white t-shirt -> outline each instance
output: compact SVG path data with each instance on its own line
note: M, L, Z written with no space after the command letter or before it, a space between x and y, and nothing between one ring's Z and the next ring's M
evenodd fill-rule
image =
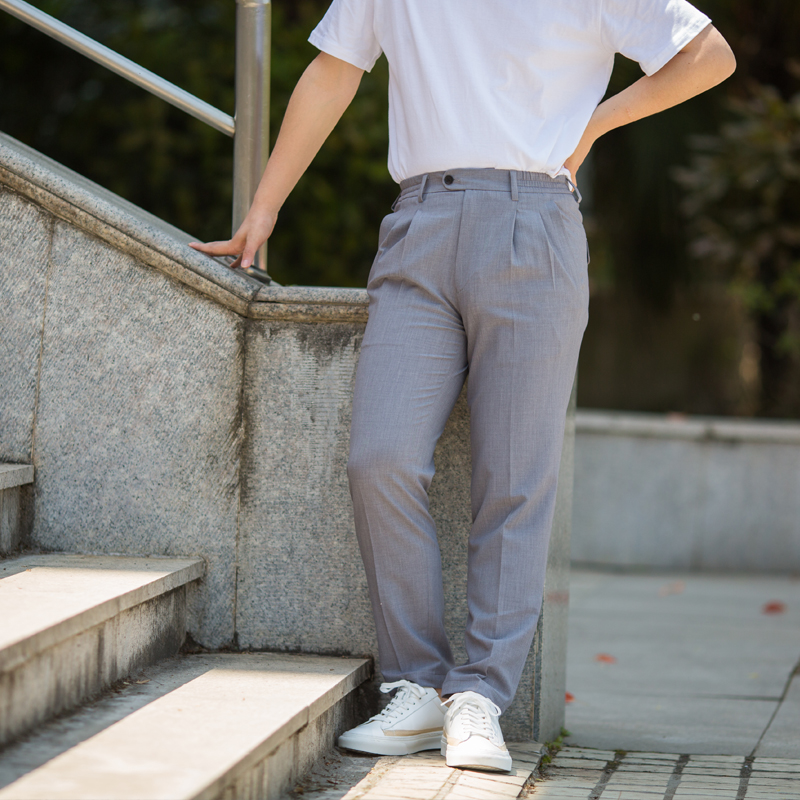
M389 170L396 182L415 175L455 168L493 168L543 172L556 177L578 144L592 114L607 89L616 51L638 62L648 76L657 71L711 22L686 0L335 0L308 40L321 50L369 72L383 51L390 65Z

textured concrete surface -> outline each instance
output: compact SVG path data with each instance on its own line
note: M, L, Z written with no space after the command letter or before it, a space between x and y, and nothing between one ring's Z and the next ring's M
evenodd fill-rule
M706 418L671 418L660 415L580 411L578 415L572 555L575 562L693 569L800 572L800 423Z
M33 466L29 464L20 464L2 463L0 466L0 490L17 487L23 485L33 482L34 472Z
M223 654L183 657L143 672L121 698L110 697L78 713L72 720L58 721L0 755L0 798L18 800L38 798L81 800L130 800L227 797L246 798L276 798L330 743L344 722L343 711L352 692L368 675L368 662L356 659L256 654Z
M245 389L245 426L242 491L239 530L239 569L236 628L240 647L297 649L314 652L369 654L375 652L374 631L360 556L354 534L346 470L352 388L363 327L350 325L304 325L253 323L248 331Z
M800 800L800 761L722 756L692 756L683 754L639 753L616 753L607 751L568 748L561 751L544 770L544 775L519 796L539 800L596 800L601 797L611 800L756 800Z
M3 383L3 401L0 405L0 459L9 462L31 462L34 411L42 330L44 322L46 287L52 219L38 207L8 191L0 184L0 296L4 310L0 317L0 373Z
M283 800L294 800L301 797L310 800L515 800L537 766L543 752L542 746L535 742L510 745L509 750L514 761L511 773L503 774L449 768L440 754L432 750L407 757L381 757L373 764L368 773L357 781L349 781L355 767L349 762L356 761L335 753L321 761ZM375 759L365 758L370 764Z
M21 487L17 486L0 490L0 556L6 556L16 551L20 546L22 538L22 506Z
M209 566L190 627L193 636L213 647L231 642L233 631L233 591L239 470L240 420L237 406L241 390L243 321L234 313L195 294L160 273L72 227L57 222L52 248L52 270L43 348L36 432L36 479L32 544L50 550L171 555L202 554Z
M30 499L30 484L33 480L34 469L31 465L21 464L0 464L0 557L9 555L19 549L27 532L28 514Z
M4 620L0 635L0 668L6 670L17 666L46 649L113 617L120 612L184 585L202 576L205 565L198 559L142 558L51 554L47 555L29 554L2 562L0 566L0 616Z
M771 758L789 758L800 759L800 670L796 670L787 687L785 694L779 708L760 742L756 751L756 755ZM800 783L800 767L797 778Z
M233 272L218 262L186 246L192 237L91 181L7 135L0 133L0 183L32 201L46 211L104 240L111 245L130 253L145 263L167 272L183 283L236 310L244 311L263 284L239 272Z
M744 756L777 754L772 748L783 742L782 755L800 759L800 748L793 749L781 732L796 711L796 694L786 691L790 676L800 667L800 581L780 577L706 576L694 574L616 574L572 570L567 687L574 699L567 705L566 720L570 744L611 750L654 751L671 753Z
M558 491L545 582L543 604L532 655L533 661L526 670L526 681L533 679L531 699L533 714L532 738L537 741L552 741L558 737L564 724L564 700L566 685L571 536L574 478L575 415L577 396L577 379L570 400L560 469Z
M0 685L0 743L5 743L54 715L85 701L131 671L177 652L184 640L186 624L184 584L202 575L203 563L197 560L139 559L63 555L27 556L4 561L0 567Z

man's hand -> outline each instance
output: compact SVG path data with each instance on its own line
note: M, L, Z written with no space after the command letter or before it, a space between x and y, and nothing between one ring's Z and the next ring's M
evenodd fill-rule
M274 228L280 208L354 97L364 71L344 61L321 52L311 63L299 81L289 102L279 135L250 209L244 221L232 239L204 244L192 242L191 247L212 256L227 255L238 257L231 266L246 268L251 266L256 252L270 236Z
M623 91L600 104L595 111L576 150L564 164L575 180L577 172L596 140L609 131L677 105L719 84L734 72L736 64L734 55L723 37L712 25L708 26L654 75L643 77Z
M252 213L252 209L236 233L230 240L205 243L191 242L189 246L211 256L237 256L236 260L230 264L231 268L247 268L253 263L256 253L261 246L270 236L277 220L277 213L271 212Z

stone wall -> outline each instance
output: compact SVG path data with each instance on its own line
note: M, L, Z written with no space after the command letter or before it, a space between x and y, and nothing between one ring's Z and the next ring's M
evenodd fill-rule
M577 418L575 490L572 559L577 562L621 566L730 571L800 573L800 424L793 422L580 411Z
M367 314L365 290L266 287L186 247L189 237L9 138L0 136L0 298L11 313L2 316L0 367L9 400L0 406L0 461L21 461L36 466L29 547L52 551L202 556L208 568L192 598L188 625L192 639L209 648L227 647L378 656L365 579L353 530L346 471L353 380ZM554 738L562 724L571 472L569 424L543 619L515 705L503 720L509 738ZM437 449L431 509L439 528L448 598L448 624L457 653L462 652L470 475L468 411L462 395Z

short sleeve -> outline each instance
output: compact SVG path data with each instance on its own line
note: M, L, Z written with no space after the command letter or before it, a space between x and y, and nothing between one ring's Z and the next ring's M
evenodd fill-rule
M334 0L322 20L309 37L309 42L322 51L369 72L381 54L382 50L374 31L374 0Z
M602 0L601 31L604 44L614 51L638 62L647 75L651 75L659 70L704 29L710 24L711 20L686 0Z

